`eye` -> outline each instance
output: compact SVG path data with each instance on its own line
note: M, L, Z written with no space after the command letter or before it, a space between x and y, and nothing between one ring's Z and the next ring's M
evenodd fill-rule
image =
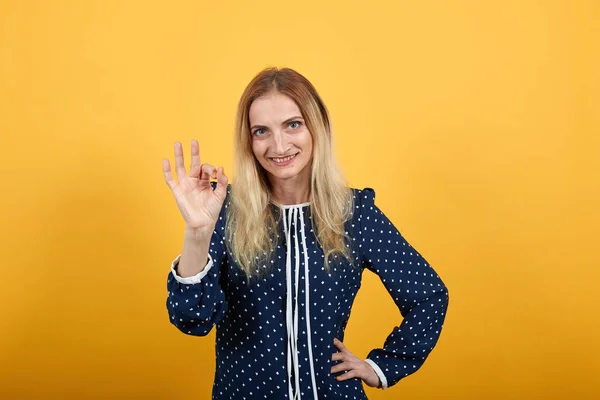
M289 123L290 127L292 124L298 124L297 128L298 127L302 124L301 123L300 121L293 121Z
M254 131L253 134L256 135L260 136L263 135L259 132L264 132L264 129L258 129Z

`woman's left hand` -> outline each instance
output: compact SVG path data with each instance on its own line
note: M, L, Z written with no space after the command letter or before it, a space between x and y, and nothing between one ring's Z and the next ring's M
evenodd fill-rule
M348 350L343 343L336 338L334 338L334 345L341 351L332 355L332 361L343 361L331 368L331 373L334 373L346 370L349 371L335 378L339 381L342 381L356 377L361 379L367 385L371 387L380 387L381 385L380 379L372 367L366 362L357 357Z

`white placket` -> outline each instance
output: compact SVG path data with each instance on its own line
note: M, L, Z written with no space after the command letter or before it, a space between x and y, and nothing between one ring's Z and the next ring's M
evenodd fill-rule
M314 399L318 400L312 352L310 321L309 282L308 259L304 221L304 213L301 206L282 206L284 231L286 238L286 281L287 285L286 308L287 350L288 393L291 400L301 400L300 391L298 345L298 297L300 262L300 248L298 236L298 219L300 223L300 233L304 258L305 298L307 337L311 377ZM294 237L295 265L292 271L292 264L291 260L292 248L291 233L294 228ZM293 303L292 282L292 272L295 278L295 299ZM292 370L295 376L295 392L292 384Z

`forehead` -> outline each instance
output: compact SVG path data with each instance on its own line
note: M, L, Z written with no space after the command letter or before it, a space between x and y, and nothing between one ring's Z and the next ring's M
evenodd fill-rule
M249 119L251 125L256 124L280 123L293 116L301 116L299 108L295 102L289 97L280 93L273 92L263 96L262 96L254 100L251 105L249 111Z

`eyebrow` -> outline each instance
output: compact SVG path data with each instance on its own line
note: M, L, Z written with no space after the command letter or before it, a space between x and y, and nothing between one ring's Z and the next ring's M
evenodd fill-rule
M284 125L292 121L293 120L298 119L305 120L300 116L293 116L295 117L291 117L282 122L282 125ZM255 128L267 128L266 126L260 125L254 125L249 129L252 130Z

